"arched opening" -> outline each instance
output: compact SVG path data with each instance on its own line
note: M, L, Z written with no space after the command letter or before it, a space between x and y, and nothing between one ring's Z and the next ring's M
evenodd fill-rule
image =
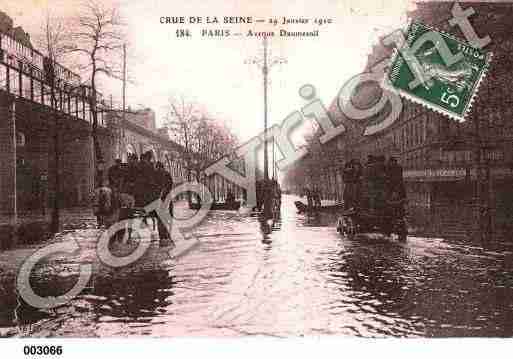
M168 151L164 151L162 154L163 158L162 157L162 161L166 170L172 174L172 165L170 155Z
M127 144L126 146L125 153L122 159L122 161L126 163L129 155L138 155L136 149L134 148L136 147L131 144Z
M144 144L142 148L143 148L143 153L149 152L148 151L152 153L152 158L154 162L159 161L159 159L156 151L153 145L149 144Z

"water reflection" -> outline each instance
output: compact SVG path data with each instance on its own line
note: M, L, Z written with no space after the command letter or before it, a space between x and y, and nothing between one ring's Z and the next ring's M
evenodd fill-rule
M311 213L299 214L297 216L297 225L301 227L333 227L337 220L337 215L333 213L309 212Z
M332 266L332 276L336 279L343 275L345 285L341 289L341 299L343 303L348 300L348 293L350 293L349 301L351 305L350 313L366 314L362 320L363 328L357 329L357 335L373 336L378 335L393 335L398 336L420 334L423 325L415 326L413 321L405 313L405 309L414 304L409 296L409 292L415 285L415 281L411 281L408 276L403 275L407 272L408 258L407 249L378 237L374 235L374 245L368 245L370 239L363 236L356 237L365 243L355 242L339 253L339 259L336 264Z
M162 269L153 269L151 270L140 270L120 276L101 276L95 280L93 296L105 299L96 305L94 309L98 316L108 316L116 318L125 318L125 320L137 319L142 319L159 314L163 308L173 302L169 299L174 295L172 290L174 283L169 271Z
M140 264L128 269L99 271L85 292L65 306L51 311L39 311L17 302L12 286L4 285L0 318L0 327L14 327L17 323L25 334L39 336L116 336L139 335L171 336L180 335L263 335L284 336L334 334L371 337L384 336L512 336L513 327L513 253L503 251L492 252L462 244L451 243L442 239L409 237L406 243L397 242L376 234L361 235L352 240L340 236L331 225L335 219L333 215L306 216L297 214L291 199L284 199L281 218L274 221L263 221L248 214L218 211L212 212L194 232L202 244L175 263L155 263L150 260L161 252L151 249L148 257ZM76 276L62 276L64 266L74 266L71 259L50 268L42 268L32 280L36 291L42 295L58 295L75 282Z

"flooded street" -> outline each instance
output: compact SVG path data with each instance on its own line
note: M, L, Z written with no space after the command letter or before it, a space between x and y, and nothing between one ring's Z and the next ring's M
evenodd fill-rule
M101 271L95 274L91 286L68 304L55 310L39 311L13 300L13 293L6 284L2 289L7 302L3 307L1 325L7 335L56 336L237 336L242 335L291 336L332 334L369 337L511 336L513 332L513 254L508 251L488 251L467 245L452 244L442 239L409 237L405 244L373 234L359 237L351 241L339 235L326 219L307 218L296 213L293 196L284 196L281 222L272 224L271 232L254 217L233 212L214 211L194 232L201 243L177 261L150 263L152 258L130 270ZM33 286L46 295L59 295L69 282L51 274L37 278ZM67 232L66 236L78 236L87 229Z

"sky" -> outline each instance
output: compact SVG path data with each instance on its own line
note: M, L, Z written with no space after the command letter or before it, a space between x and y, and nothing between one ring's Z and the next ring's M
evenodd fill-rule
M282 27L269 24L234 25L214 24L180 25L160 24L160 16L218 16L250 16L254 18L293 17L332 19L332 24L288 26L291 31L319 29L319 36L312 38L273 38L270 43L272 55L286 60L285 64L273 66L270 72L269 99L269 124L279 123L290 113L301 108L306 103L298 94L299 87L306 84L314 85L321 100L328 106L346 81L363 70L367 55L379 36L404 26L406 10L413 8L408 0L318 0L312 1L284 0L143 0L119 0L119 8L127 24L129 53L128 68L134 83L129 85L127 91L127 104L133 108L149 107L155 110L158 124L162 124L170 96L182 96L201 105L211 116L225 120L243 142L263 130L263 84L261 71L255 64L247 64L246 60L262 54L262 42L260 38L245 37L209 38L199 36L201 29L223 28L236 32L277 30ZM56 16L70 16L76 11L79 0L3 0L0 8L12 17L16 25L20 25L32 35L39 31L47 9ZM103 94L112 95L116 103L121 100L122 84L117 79L103 83ZM189 27L193 32L192 38L182 39L174 36L178 26ZM105 0L106 4L115 0Z

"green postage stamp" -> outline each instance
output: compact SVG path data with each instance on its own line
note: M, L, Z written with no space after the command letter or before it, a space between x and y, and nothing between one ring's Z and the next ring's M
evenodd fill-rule
M412 22L409 26L404 43L397 47L390 67L384 81L384 87L406 98L460 121L464 120L471 107L479 86L488 69L492 55L470 45L448 34L438 31L418 22Z

